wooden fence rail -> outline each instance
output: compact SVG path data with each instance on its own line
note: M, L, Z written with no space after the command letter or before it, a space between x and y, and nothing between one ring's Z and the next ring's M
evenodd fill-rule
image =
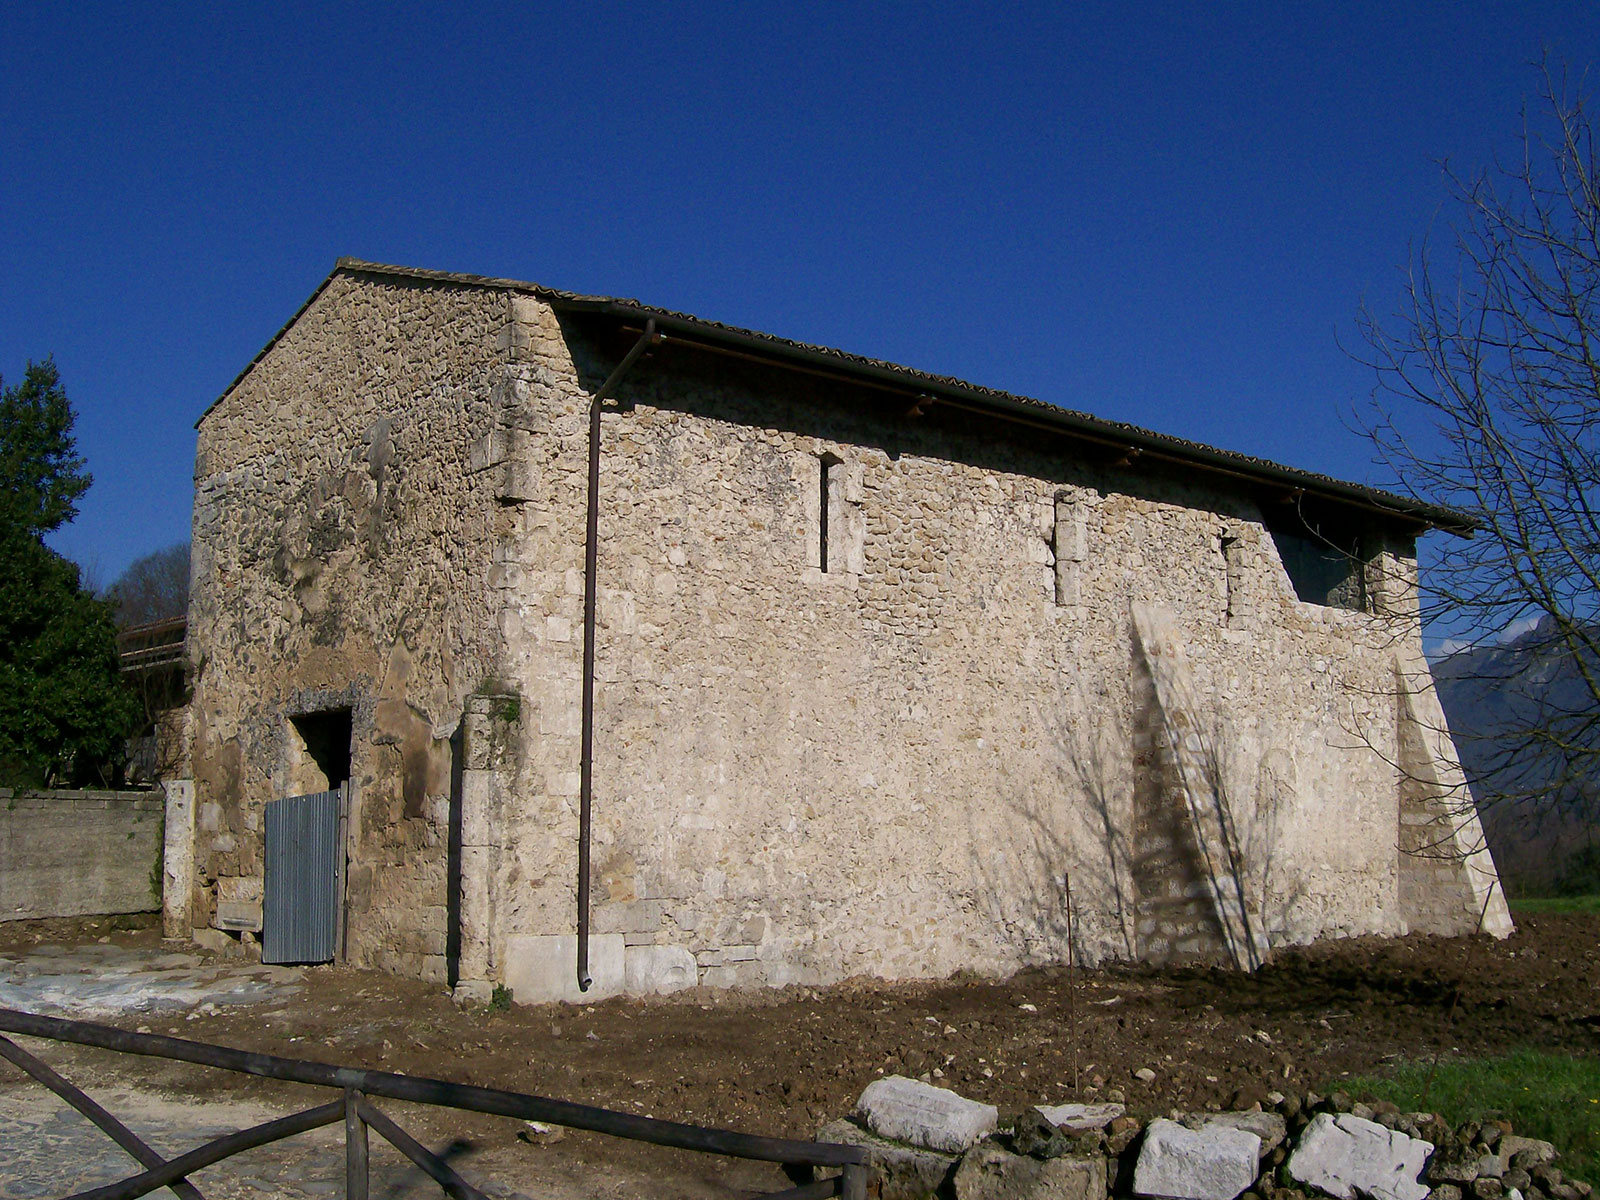
M185 1200L204 1200L187 1175L239 1152L343 1120L346 1128L346 1196L365 1200L367 1130L369 1126L458 1200L477 1200L482 1194L370 1103L370 1096L542 1122L663 1146L744 1159L773 1162L805 1174L817 1168L839 1168L839 1174L765 1196L762 1200L817 1200L830 1196L865 1200L867 1159L860 1147L773 1138L640 1116L556 1099L413 1076L316 1063L0 1008L0 1032L173 1060L261 1077L338 1089L342 1099L224 1137L167 1161L70 1082L7 1038L0 1037L0 1054L82 1113L147 1169L121 1182L74 1196L71 1200L130 1200L166 1186Z

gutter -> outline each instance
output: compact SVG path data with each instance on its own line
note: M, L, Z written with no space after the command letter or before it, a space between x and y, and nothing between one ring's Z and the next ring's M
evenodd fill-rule
M590 902L594 709L594 672L596 641L597 578L601 419L603 401L610 396L644 350L660 341L654 318L649 318L638 340L591 398L589 418L583 624L582 703L577 901L577 981L580 992L585 992L593 985L589 967Z

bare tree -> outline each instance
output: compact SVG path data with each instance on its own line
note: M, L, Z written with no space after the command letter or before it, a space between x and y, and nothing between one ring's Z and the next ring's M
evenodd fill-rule
M1413 260L1402 305L1387 318L1364 309L1360 324L1379 380L1366 430L1402 488L1417 498L1462 509L1481 524L1475 536L1439 546L1423 581L1424 614L1434 632L1465 648L1487 646L1484 687L1522 686L1542 679L1541 662L1568 676L1563 687L1535 686L1499 711L1497 726L1476 731L1480 744L1461 749L1480 802L1521 801L1524 813L1559 811L1590 825L1600 770L1600 175L1594 124L1581 91L1546 63L1539 102L1525 112L1517 160L1473 175L1446 170L1455 217L1448 246L1425 245Z
M112 603L118 625L124 629L186 615L189 590L190 544L184 541L139 558L128 566L105 593Z

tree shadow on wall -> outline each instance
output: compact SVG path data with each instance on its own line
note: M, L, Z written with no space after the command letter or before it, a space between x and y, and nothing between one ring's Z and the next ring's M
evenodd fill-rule
M1143 716L1154 747L1147 768L1164 779L1172 802L1165 809L1183 823L1193 867L1203 883L1232 962L1239 970L1254 971L1263 964L1278 932L1286 928L1290 911L1304 896L1303 884L1292 883L1283 855L1282 816L1293 795L1293 764L1288 755L1249 736L1229 718L1227 707L1199 690L1169 615L1137 604L1132 612L1136 672L1143 676Z
M1283 752L1265 749L1246 762L1244 744L1224 713L1203 708L1181 659L1158 663L1146 687L1134 689L1142 703L1126 729L1075 682L1062 686L1040 718L1041 754L1049 759L1034 785L997 797L1005 818L997 823L974 811L969 836L973 873L983 889L989 916L1034 959L1060 962L1066 949L1075 963L1092 966L1107 959L1136 960L1144 954L1139 925L1159 898L1140 884L1141 830L1166 814L1184 827L1157 831L1186 849L1221 933L1222 947L1235 967L1250 972L1261 966L1305 892L1283 863L1282 811L1293 793L1292 764ZM1167 787L1169 803L1145 809L1141 796ZM1139 754L1136 744L1142 729L1154 752Z
M997 822L974 809L968 836L973 873L983 891L991 919L1004 928L1013 943L1022 943L1031 959L1060 962L1068 950L1074 963L1091 966L1107 959L1135 959L1136 906L1128 868L1132 844L1127 822L1117 818L1126 808L1126 772L1120 770L1110 746L1097 744L1106 729L1082 716L1094 709L1078 682L1059 688L1052 703L1037 710L1040 752L1049 761L1032 790L1017 789L996 797L1003 818Z

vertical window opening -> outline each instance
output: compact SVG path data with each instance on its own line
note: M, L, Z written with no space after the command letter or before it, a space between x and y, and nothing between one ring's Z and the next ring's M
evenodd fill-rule
M1218 545L1223 558L1224 572L1223 598L1225 623L1231 626L1236 620L1235 598L1238 587L1238 538L1224 534L1219 537Z
M826 573L830 572L830 514L838 482L838 469L843 460L826 453L819 457L819 480L818 561L821 572Z

